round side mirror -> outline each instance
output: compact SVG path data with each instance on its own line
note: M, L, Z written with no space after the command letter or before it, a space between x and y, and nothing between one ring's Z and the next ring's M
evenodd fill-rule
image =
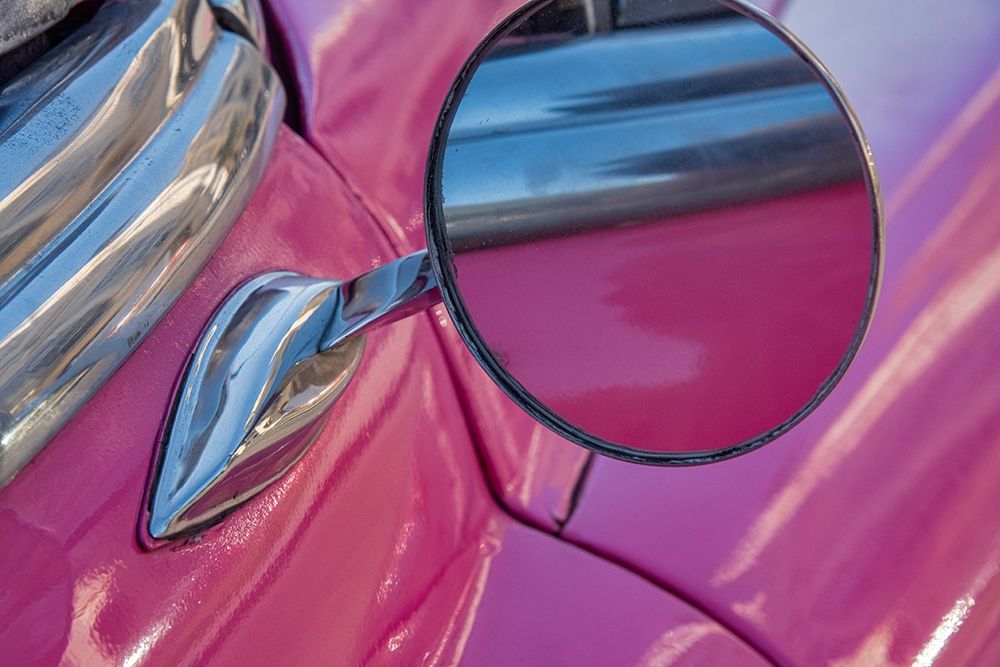
M769 16L736 0L540 0L529 4L504 21L475 52L456 79L441 114L429 156L425 202L429 249L443 297L460 333L488 374L532 416L569 439L609 456L652 464L699 464L746 453L784 433L817 406L838 382L858 350L872 314L881 273L882 221L876 174L861 130L836 83L813 55Z

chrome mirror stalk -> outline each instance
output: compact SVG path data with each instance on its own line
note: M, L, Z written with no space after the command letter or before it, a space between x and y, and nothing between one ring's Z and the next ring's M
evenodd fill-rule
M146 546L155 546L158 541L191 535L215 523L281 477L305 454L322 427L322 420L354 375L363 353L366 332L424 310L441 300L427 252L423 250L344 282L311 278L288 272L274 272L257 277L236 290L217 311L198 344L179 387L175 404L165 427L148 497L147 535L141 535Z
M347 339L423 311L440 302L441 297L428 253L425 249L372 270L339 285L338 307L328 329L321 342L321 349L330 349Z

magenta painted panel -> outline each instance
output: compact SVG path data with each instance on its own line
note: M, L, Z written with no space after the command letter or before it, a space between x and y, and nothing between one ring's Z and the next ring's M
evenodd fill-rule
M460 663L474 666L542 665L546 666L611 665L646 667L664 667L686 665L752 666L759 667L770 664L719 626L637 576L581 550L567 547L550 537L514 523L503 532L501 543L487 549L486 557L481 562L482 576L471 589L462 629L451 634L454 644L464 643Z
M702 452L736 446L764 435L806 407L841 362L862 322L872 269L874 227L866 184L858 182L749 205L708 211L622 228L461 253L454 260L461 296L479 333L496 358L528 391L570 423L610 442L654 452Z
M522 4L519 0L473 0L451 1L379 0L368 3L316 0L269 0L276 26L280 28L298 82L306 136L339 171L387 231L400 255L426 247L422 215L422 192L425 161L438 111L455 75L480 39L501 19ZM439 315L439 334L460 389L476 439L489 465L489 477L496 493L513 513L552 532L566 515L577 478L589 454L542 427L508 400L480 369L446 318Z
M395 651L400 662L412 662L437 646L443 621L460 601L478 561L480 537L493 510L448 374L426 320L415 318L371 335L359 373L336 407L317 445L287 477L191 545L145 553L136 540L137 521L157 431L168 408L173 384L208 317L227 292L251 274L285 267L317 275L349 276L393 258L374 225L319 157L293 134L283 130L261 189L200 277L117 374L57 438L0 495L0 654L6 664L53 664L57 659L76 664L153 662L163 664L215 661L256 664L318 664L330 655L348 665Z
M461 66L478 43L495 24L522 4L522 0L466 0L462 2L399 0L364 2L312 0L268 0L282 33L298 82L307 138L338 168L408 252L426 246L422 215L423 178L431 134L445 95Z
M869 338L857 362L826 404L787 436L748 457L695 470L652 470L601 460L594 465L579 506L563 534L569 539L630 564L669 587L701 601L719 619L753 639L782 664L815 665L981 665L1000 664L1000 364L1000 133L1000 7L994 3L830 3L794 0L785 16L839 77L867 129L884 179L888 215L885 287Z
M707 656L720 656L729 664L760 665L758 655L704 616L635 575L513 521L497 507L487 490L449 374L428 321L420 316L371 334L358 374L335 407L316 445L285 478L195 541L146 552L137 541L137 522L157 432L169 405L173 386L202 327L225 294L249 275L285 267L319 275L348 276L391 258L376 227L321 159L289 131L283 130L261 189L197 281L100 393L0 496L0 663L13 665L98 664L356 665L361 664L509 664L530 656L623 664L702 664Z
M483 452L487 476L494 491L506 508L520 519L549 532L557 532L572 510L573 494L582 473L591 457L588 451L558 436L522 411L487 377L462 341L443 305L438 305L432 312L465 409L470 428L477 444Z

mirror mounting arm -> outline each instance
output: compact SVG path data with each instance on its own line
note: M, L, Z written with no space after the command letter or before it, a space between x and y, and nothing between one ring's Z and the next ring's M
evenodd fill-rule
M338 305L333 319L320 344L320 350L329 349L350 337L359 335L426 310L441 302L441 296L428 252L423 250L376 268L341 284L338 289Z

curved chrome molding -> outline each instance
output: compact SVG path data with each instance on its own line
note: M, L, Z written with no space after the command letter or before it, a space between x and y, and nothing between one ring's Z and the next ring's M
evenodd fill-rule
M192 281L245 206L260 179L276 135L285 102L279 78L249 41L218 29L209 7L199 0L160 3L128 0L103 7L94 19L0 92L0 254L0 486L8 482L103 384Z
M440 301L439 291L425 250L344 282L310 278L287 272L266 273L235 291L214 316L196 349L177 393L176 405L168 421L148 497L148 516L141 536L146 545L191 534L210 526L281 477L307 452L322 424L321 419L352 378L363 353L365 332L423 310Z

